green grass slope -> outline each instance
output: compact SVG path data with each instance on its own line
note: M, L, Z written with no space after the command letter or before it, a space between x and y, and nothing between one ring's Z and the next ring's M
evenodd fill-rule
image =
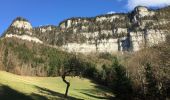
M62 77L34 77L20 76L9 73L2 71L0 71L0 100L66 100L63 98L64 94L66 85L63 82L61 78ZM110 91L105 88L105 87L98 85L97 85L90 80L82 78L74 77L72 78L70 77L66 80L69 80L71 84L71 86L69 92L69 100L71 99L72 100L78 99L79 100L100 100L100 99L104 100L109 99L109 98L111 95Z

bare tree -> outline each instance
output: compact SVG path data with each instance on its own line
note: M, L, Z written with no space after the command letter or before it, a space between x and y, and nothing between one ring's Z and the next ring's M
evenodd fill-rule
M67 87L66 86L65 97L69 96L68 95L69 88L70 86L70 82L66 80L66 77L69 76L80 76L82 71L83 66L82 65L80 59L78 58L74 55L70 57L69 56L68 60L65 60L64 65L62 68L62 76L61 74L63 82L66 83Z

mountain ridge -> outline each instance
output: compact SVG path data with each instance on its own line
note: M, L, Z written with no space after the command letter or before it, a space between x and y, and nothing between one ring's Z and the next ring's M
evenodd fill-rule
M164 15L164 9L168 17L167 9L169 12L169 7L164 8L156 10L151 10L146 7L142 6L138 6L130 13L118 13L87 18L77 17L79 18L72 18L62 21L58 26L52 25L45 26L33 27L29 21L23 18L16 18L11 25L4 34L4 36L9 37L7 34L10 34L10 37L17 37L14 35L28 35L37 39L39 43L43 43L55 46L57 46L65 51L70 52L90 53L93 52L107 52L111 53L116 52L137 51L145 47L148 47L165 41L166 35L170 31L167 29L159 29L159 26L170 25L169 21L166 17L162 17L165 21L161 21L160 15ZM34 41L34 39L31 40Z

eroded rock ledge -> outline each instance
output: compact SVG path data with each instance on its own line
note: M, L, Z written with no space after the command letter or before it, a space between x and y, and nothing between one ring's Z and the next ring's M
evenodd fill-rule
M107 52L112 53L114 52L137 51L143 48L155 45L162 42L166 41L166 37L170 32L169 25L170 27L170 7L165 8L157 10L151 10L146 7L139 6L134 9L131 13L122 13L105 15L89 18L73 18L66 20L62 22L57 26L52 25L37 27L33 28L28 20L21 18L16 18L6 32L4 33L5 37L14 37L29 41L32 41L38 43L43 43L57 47L56 46L68 52L78 52L82 53L101 52Z

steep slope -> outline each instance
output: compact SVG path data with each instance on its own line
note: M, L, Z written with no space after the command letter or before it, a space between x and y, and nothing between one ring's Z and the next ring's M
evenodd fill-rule
M50 76L54 75L56 76L58 72L57 69L59 69L60 65L59 66L60 62L62 64L64 59L69 58L69 56L72 54L68 54L60 50L46 46L42 44L35 43L22 40L19 39L15 37L11 38L5 38L0 40L0 69L17 74L21 75L42 76Z
M8 37L0 39L0 70L4 70L8 72L14 73L19 75L38 76L60 76L62 73L62 66L66 66L65 65L69 59L75 55L81 64L82 65L78 66L83 68L85 73L83 74L86 74L86 70L87 71L93 70L90 75L97 70L100 69L103 64L105 64L107 65L111 63L111 60L96 57L90 56L88 57L81 54L68 53L63 51L58 48L51 47L51 46L38 43L30 41L27 41L17 37ZM87 77L88 77L88 75L84 75ZM21 35L16 35L19 36L23 36Z
M138 6L130 13L119 13L115 14L105 15L89 18L74 18L68 19L60 23L59 26L55 26L51 25L32 28L31 24L26 20L22 18L15 19L9 28L4 34L5 37L15 37L20 38L26 40L33 41L38 43L42 43L58 47L65 51L72 52L88 53L95 52L108 52L110 53L122 51L137 51L143 48L152 46L161 42L165 42L166 36L170 31L168 27L170 24L169 18L170 12L169 13L170 7L168 7L156 10L151 10L145 7Z
M170 42L170 36L168 36L165 43L162 43L157 45L150 48L144 49L134 53L127 59L124 62L124 66L126 66L128 76L130 77L134 84L132 86L136 88L135 92L139 94L143 92L142 91L146 93L149 89L157 89L156 93L154 92L149 92L148 94L152 93L153 95L160 99L157 100L162 100L165 98L170 98L170 45L169 40ZM150 73L151 76L145 73ZM149 96L147 99L150 100ZM163 95L163 98L160 96ZM150 66L149 68L147 67ZM142 98L141 100L143 100ZM149 84L151 85L148 85Z
M167 17L169 13L162 10L152 11L145 7L138 6L130 14L114 14L110 15L100 16L94 18L84 19L79 18L75 19L70 19L65 21L60 24L61 29L66 32L65 33L66 43L63 47L64 48L68 51L92 52L96 51L97 52L107 52L128 51L137 51L142 48L146 46L151 46L160 42L165 41L166 33L170 32L169 31L168 28L157 28L157 26L167 25L168 24L169 26L168 20L169 19L164 16L165 17L160 17L160 12L162 16L162 14L167 13ZM85 40L80 42L76 41L69 41L70 37L74 39L83 40ZM83 37L81 38L75 38L78 33L78 37ZM66 36L68 36L67 34L72 35L68 37Z
M3 36L8 38L11 37L15 37L23 40L32 41L38 43L42 43L42 41L37 38L32 36L33 34L33 30L32 25L28 22L29 21L23 18L19 17L15 19L10 26L6 31L4 35L6 36Z

